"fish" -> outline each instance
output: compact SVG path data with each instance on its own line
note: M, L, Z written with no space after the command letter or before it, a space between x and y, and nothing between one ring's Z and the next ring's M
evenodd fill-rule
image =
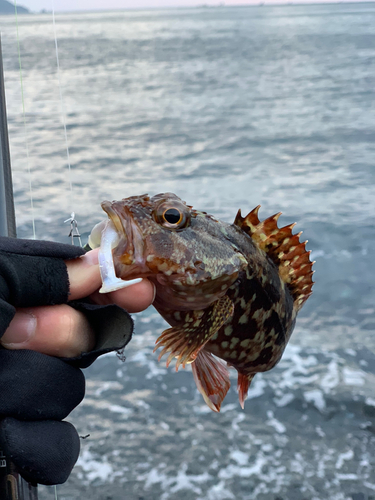
M218 412L230 386L229 368L237 369L238 375L237 387L240 405L243 409L250 385L256 373L268 371L279 362L294 328L297 314L312 292L313 263L305 242L300 242L301 233L293 234L294 223L280 228L277 223L280 212L260 222L258 215L260 204L244 217L239 210L232 224L224 222L205 212L197 210L172 193L162 193L151 197L147 194L125 198L118 201L104 201L101 205L109 218L100 228L101 246L105 240L106 254L103 265L103 292L109 291L124 282L131 283L147 277L155 285L156 293L153 305L170 326L157 338L154 352L160 348L159 360L167 354L166 367L176 358L176 371L190 363L196 385L204 400L211 410ZM108 265L112 277L108 282Z

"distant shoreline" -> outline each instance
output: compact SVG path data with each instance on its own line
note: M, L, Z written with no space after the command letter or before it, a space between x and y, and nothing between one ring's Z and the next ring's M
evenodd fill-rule
M6 0L0 0L0 15L9 15L14 14L15 10L15 6L11 3ZM17 6L17 13L22 14L27 14L31 12L26 8L21 6Z
M270 7L279 7L325 5L337 5L341 4L348 5L375 4L375 0L365 0L355 1L351 0L323 1L312 1L299 2L287 1L281 3L276 3L265 1L259 1L258 3L254 3L233 5L227 5L224 3L219 3L216 5L202 4L194 6L183 6L155 7L135 8L107 9L85 10L58 10L57 13L64 14L75 14L103 12L138 12L174 10L214 9L237 8ZM6 0L0 0L0 15L10 15L15 13L15 6ZM52 11L44 9L40 11L33 11L21 6L17 6L17 14L30 14L34 15L51 14Z

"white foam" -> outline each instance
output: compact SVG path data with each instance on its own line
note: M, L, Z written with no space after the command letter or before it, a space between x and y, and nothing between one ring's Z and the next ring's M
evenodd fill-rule
M232 423L232 431L234 431L234 434L238 433L240 430L239 423L247 419L246 415L244 412L240 411L238 411L237 415L233 418Z
M339 454L336 464L336 469L341 469L344 464L344 462L350 460L354 458L354 454L353 450L348 450L347 452Z
M121 414L128 416L132 414L133 410L129 408L123 406L117 405L110 405L106 399L100 399L102 400L85 397L80 406L88 406L97 410L101 410L110 411L114 413Z
M282 374L281 380L279 381L278 385L280 389L295 389L296 386L301 385L307 385L319 381L319 374L314 374L310 375L310 368L318 365L318 361L316 357L312 355L305 357L301 356L302 348L295 345L288 345L286 349L283 357L279 365L281 368L285 368Z
M225 488L225 483L224 481L220 481L219 483L211 487L210 488L205 495L196 499L197 500L236 500L236 499L235 495Z
M266 422L266 424L272 427L280 434L282 434L286 432L286 427L274 417L274 415L272 411L267 411L267 415L268 419Z
M249 459L249 455L239 450L234 450L230 452L230 458L237 462L238 465L243 466L247 464Z
M96 398L100 396L105 392L109 390L117 390L122 391L125 387L117 381L109 381L99 382L95 381L95 383L100 386L95 390L94 394L95 394Z
M161 364L153 359L150 354L150 350L144 350L146 351L139 350L130 357L129 356L129 361L139 364L148 368L148 372L146 375L146 379L150 379L157 376L161 375L165 375L167 373L167 369Z
M320 426L317 426L315 429L317 434L322 438L326 437L326 435Z
M357 474L353 474L347 473L349 474L337 474L336 477L338 480L351 481L358 481L358 476Z
M220 412L223 413L227 412L228 411L237 410L238 408L238 404L236 404L230 403L232 404L227 404L222 407L221 406Z
M298 453L295 453L295 458L291 460L291 466L290 468L291 472L294 472L301 475L304 475L305 471L305 465L304 460L301 454L301 453L296 452Z
M111 405L107 406L108 410L112 412L121 414L125 415L129 415L133 413L131 409L118 405Z
M247 400L253 399L262 396L264 393L265 388L267 387L267 383L264 379L261 374L258 374L256 378L255 377L249 389L247 397Z
M211 414L212 412L212 410L206 405L201 405L197 406L194 406L194 412L198 414Z
M202 494L202 490L197 484L205 483L214 478L207 472L198 475L186 474L188 467L187 463L183 463L180 469L174 477L168 477L165 473L160 471L160 469L156 468L151 469L150 471L139 479L145 481L145 488L150 489L154 484L161 483L162 488L165 492L160 498L164 500L172 499L176 498L175 493L184 490L192 491L196 494Z
M246 467L230 464L225 468L221 469L218 474L219 479L227 479L235 477L245 477L247 478L253 475L258 476L262 475L262 468L267 464L267 460L264 456L260 455L256 459L255 463L250 467Z
M322 412L326 409L326 405L323 393L320 389L312 389L314 390L306 391L304 393L304 399L308 402L312 402L317 409L321 412Z
M146 375L146 379L150 379L156 377L160 375L165 375L167 372L167 368L164 367L157 362L149 361L148 365L149 371Z
M340 384L340 376L338 364L336 360L331 360L326 368L327 372L323 377L320 383L320 385L324 392L327 393L332 389L336 387Z
M100 460L96 460L88 449L81 450L76 466L81 467L86 474L85 475L89 483L95 480L99 480L105 482L111 482L113 474L113 469L110 463L108 462L106 457L101 455Z
M275 401L276 406L281 407L287 406L289 403L295 399L294 395L291 393L287 393L278 398L274 398L274 403Z
M213 477L206 471L202 474L198 475L185 474L188 467L187 464L182 464L181 469L177 473L176 478L171 479L176 484L170 488L170 493L175 493L178 491L184 490L193 491L197 493L201 493L201 489L196 487L194 483L205 483Z
M129 357L128 362L131 362L138 363L143 366L148 365L149 361L149 353L147 350L143 351L139 350L130 356Z
M343 374L343 378L344 384L354 386L363 386L365 382L365 375L362 371L356 370L346 367L344 367L342 372Z

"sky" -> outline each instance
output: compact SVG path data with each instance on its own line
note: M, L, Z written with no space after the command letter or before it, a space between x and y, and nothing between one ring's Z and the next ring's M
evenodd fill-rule
M246 5L259 4L261 0L168 0L17 0L17 4L25 7L34 12L38 12L45 9L51 12L53 3L55 11L100 10L125 9L171 7L190 7L203 5L208 5L217 6L221 3L227 5ZM290 0L266 0L266 3L286 3ZM304 3L304 0L295 0L295 3Z

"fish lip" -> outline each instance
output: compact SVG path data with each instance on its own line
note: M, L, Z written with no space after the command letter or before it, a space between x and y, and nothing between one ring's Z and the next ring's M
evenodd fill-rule
M144 254L145 247L142 234L138 226L135 222L133 218L129 215L130 225L129 225L131 232L131 237L129 243L131 243L133 247L133 257L136 265L142 268L145 268L146 260Z
M102 209L106 212L109 218L113 223L119 235L124 236L126 239L126 233L121 220L120 214L117 213L117 212L112 205L112 203L108 201L103 201L101 204Z
M129 210L125 208L125 217L120 218L122 229L122 233L124 237L120 242L115 251L119 257L124 254L131 255L133 263L129 264L125 264L121 263L121 277L127 279L131 276L131 278L136 277L145 277L149 272L149 271L146 265L146 259L144 254L145 248L142 233L133 218Z
M136 278L143 278L151 274L146 265L145 250L145 246L141 230L136 223L128 207L123 207L123 211L118 213L115 207L109 202L103 202L102 207L114 224L119 236L119 242L113 251L116 274L120 278L126 280ZM121 258L125 255L131 256L133 262L125 264Z

